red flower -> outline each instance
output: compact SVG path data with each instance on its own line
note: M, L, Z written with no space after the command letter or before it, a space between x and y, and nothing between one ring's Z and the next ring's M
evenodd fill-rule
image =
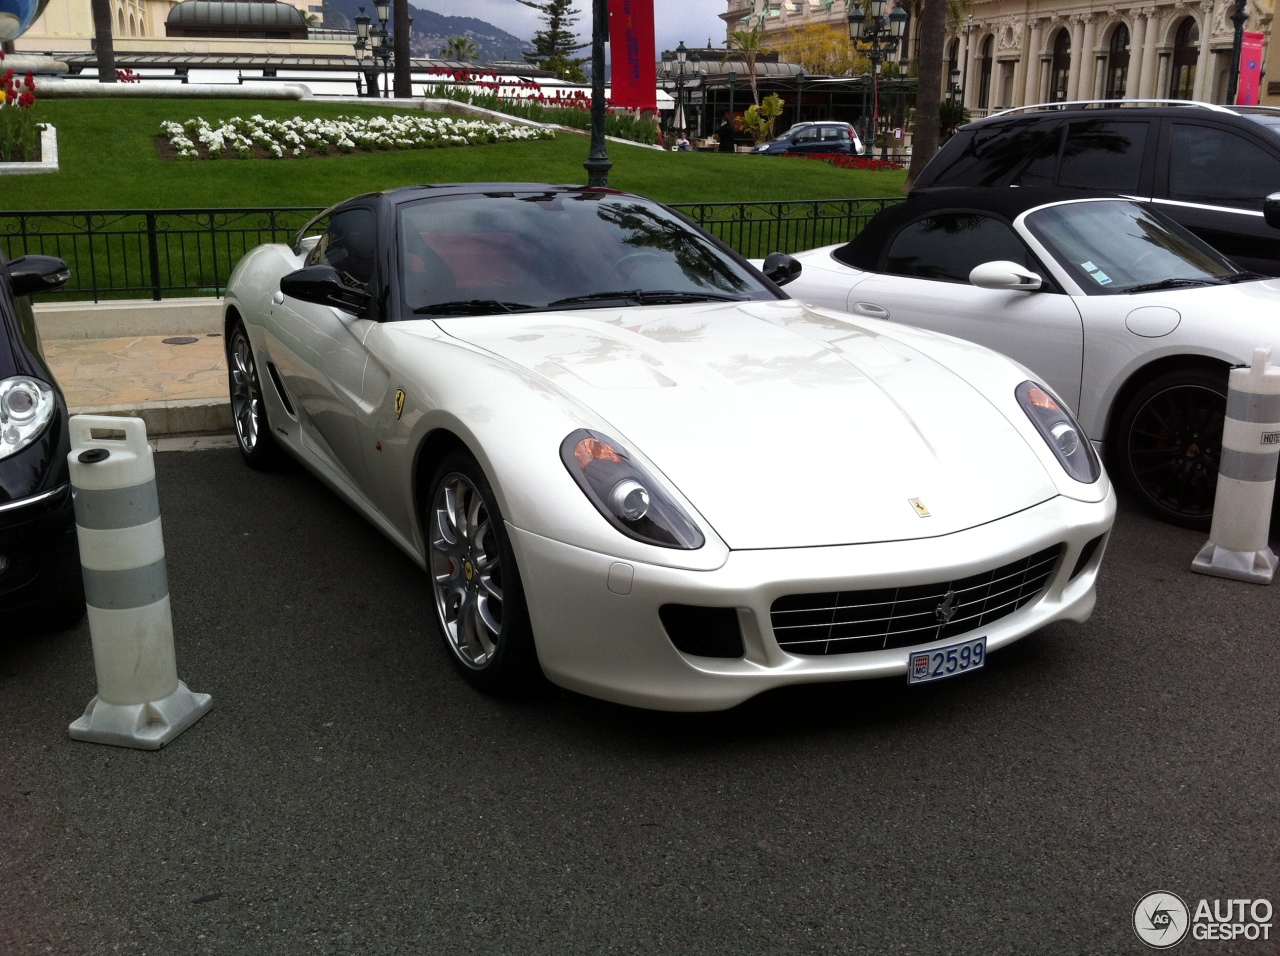
M25 80L25 85L28 90L34 90L35 86L33 72L29 70L26 75Z
M30 91L24 92L18 97L17 103L20 108L29 108L34 105L35 99L34 95Z

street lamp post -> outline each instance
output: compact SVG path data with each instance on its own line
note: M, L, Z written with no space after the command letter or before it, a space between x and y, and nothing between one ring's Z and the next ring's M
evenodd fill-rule
M604 44L608 34L608 0L593 0L592 49L591 146L584 167L588 174L588 187L608 187L608 174L613 165L608 156L605 135L606 102L605 97L605 57Z
M370 78L363 70L363 64L365 56L370 47L370 30L371 18L364 13L364 7L359 7L359 12L355 19L357 38L355 42L355 49L358 73L357 82L357 95L362 95L360 77L363 76L367 82ZM368 83L369 95L374 95L373 83Z
M848 13L849 36L856 50L865 54L871 60L875 81L879 78L883 60L896 61L908 18L907 12L899 3L889 15L885 15L889 0L870 0L871 15L869 19L860 3ZM864 109L865 136L874 145L874 130L867 120Z
M1235 105L1237 97L1239 76L1242 53L1244 24L1248 20L1247 5L1247 0L1236 0L1233 13L1229 16L1234 26L1233 43L1226 101L1228 105Z
M960 82L961 70L957 67L951 70L949 75L951 81L951 85L949 93L950 99L953 104L959 104L962 96L962 89Z
M383 96L390 99L391 93L389 74L390 70L390 61L394 39L387 26L391 16L391 0L375 0L375 11L381 26L380 33L380 39L375 43L375 47L380 53L383 69Z

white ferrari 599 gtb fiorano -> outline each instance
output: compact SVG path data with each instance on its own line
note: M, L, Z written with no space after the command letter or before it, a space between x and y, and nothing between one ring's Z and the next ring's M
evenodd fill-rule
M541 672L558 685L622 703L663 709L720 710L780 684L900 675L925 682L974 670L995 650L1052 622L1087 619L1116 500L1096 454L1058 397L1020 366L988 349L911 328L855 320L789 300L776 284L795 270L788 256L771 257L763 273L679 215L649 200L608 190L526 184L472 184L409 188L356 197L331 208L303 229L296 244L255 248L236 267L225 298L230 387L240 448L250 465L266 467L284 450L313 471L425 569L444 641L462 674L482 689L505 689Z

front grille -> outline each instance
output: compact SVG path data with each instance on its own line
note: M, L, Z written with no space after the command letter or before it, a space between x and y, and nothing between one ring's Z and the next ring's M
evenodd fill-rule
M1059 544L996 569L949 582L872 590L832 592L785 596L772 602L770 617L774 635L782 649L796 655L821 655L855 653L918 645L976 631L1030 603L1043 593L1064 549ZM950 594L951 617L945 624L940 610Z

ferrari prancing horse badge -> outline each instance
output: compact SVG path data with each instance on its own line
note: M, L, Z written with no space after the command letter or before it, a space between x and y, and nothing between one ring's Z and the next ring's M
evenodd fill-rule
M397 389L395 395L395 415L397 420L400 420L403 410L405 399L405 392L401 389Z

